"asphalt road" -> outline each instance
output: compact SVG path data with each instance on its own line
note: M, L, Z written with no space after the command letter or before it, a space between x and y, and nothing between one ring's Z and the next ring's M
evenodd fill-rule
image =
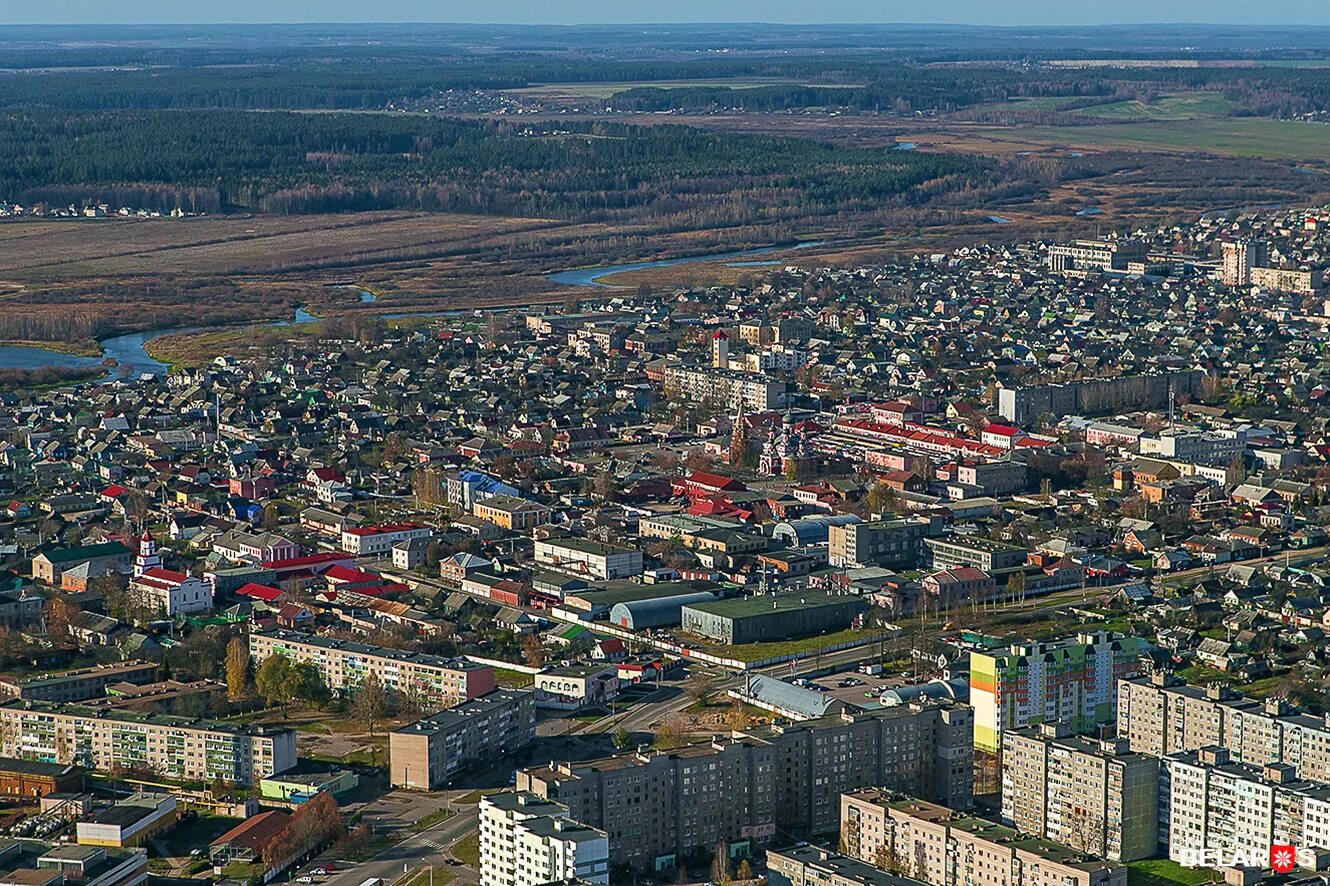
M454 883L468 883L477 880L477 873L465 867L449 864L449 847L478 827L477 807L468 806L452 817L419 833L410 836L366 861L358 863L342 863L333 858L323 858L301 868L301 873L330 860L340 868L337 873L321 881L320 886L358 886L370 878L378 877L389 883L399 879L405 874L424 866L433 865L436 869L450 873L455 878Z

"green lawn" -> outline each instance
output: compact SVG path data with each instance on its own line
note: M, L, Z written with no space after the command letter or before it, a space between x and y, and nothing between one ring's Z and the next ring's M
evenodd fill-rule
M419 832L429 828L452 817L454 813L449 809L445 808L441 808L423 817L409 826L412 831Z
M494 668L495 682L500 686L508 688L524 688L533 685L535 679L532 675L517 671L501 668Z
M1079 110L1080 114L1126 121L1137 120L1188 120L1207 117L1223 117L1234 107L1234 103L1217 93L1189 93L1185 94L1164 96L1153 102L1126 101L1094 106Z
M455 802L459 805L465 805L478 804L484 796L494 793L499 793L498 789L478 789L458 798Z
M478 830L459 840L451 849L451 854L467 867L478 869L480 862L480 836Z
M736 645L713 644L702 647L702 651L715 655L724 656L745 662L760 660L776 656L793 654L804 655L815 655L820 649L825 650L837 644L857 640L876 640L878 632L851 629L836 633L790 641Z
M1204 868L1188 868L1168 859L1146 859L1128 863L1128 886L1192 886L1217 881L1221 878L1217 872Z

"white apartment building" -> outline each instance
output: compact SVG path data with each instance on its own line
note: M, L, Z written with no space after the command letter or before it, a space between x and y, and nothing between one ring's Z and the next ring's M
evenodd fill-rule
M574 880L608 886L609 844L606 832L579 823L569 818L567 807L526 792L509 792L485 796L480 805L480 886L537 886L541 884Z
M1330 849L1330 784L1297 779L1292 765L1273 763L1260 768L1232 763L1226 749L1211 747L1162 758L1160 782L1160 832L1166 835L1170 859L1182 861L1191 850L1215 850L1224 854L1249 853L1264 858L1273 844L1288 844L1307 849Z
M669 365L664 370L664 383L667 393L682 401L713 404L733 411L741 405L745 411L756 412L785 407L788 397L788 386L786 382L762 375L723 368L706 368Z

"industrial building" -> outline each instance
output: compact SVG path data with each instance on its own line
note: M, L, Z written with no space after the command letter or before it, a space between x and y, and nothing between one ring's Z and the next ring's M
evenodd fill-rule
M80 793L84 787L84 769L78 765L53 763L11 758L0 758L0 796L15 798L38 798L57 793Z
M867 610L867 602L861 597L824 591L809 591L796 594L762 595L746 598L689 604L682 607L682 630L730 645L776 640L847 629L856 617Z

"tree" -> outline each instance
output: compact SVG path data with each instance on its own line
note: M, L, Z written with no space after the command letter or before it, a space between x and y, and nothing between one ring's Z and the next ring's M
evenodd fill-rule
M1014 600L1024 600L1026 593L1026 577L1024 571L1018 571L1011 574L1008 580L1007 586L1008 596Z
M522 640L522 651L523 659L529 667L540 668L546 661L546 651L537 634L531 632Z
M632 744L632 736L625 726L620 726L613 732L612 741L615 748L622 751L628 749Z
M242 637L236 636L229 642L226 652L226 676L228 701L236 702L242 701L250 696L250 657L247 644Z
M270 656L262 662L255 675L255 688L263 699L270 705L277 705L281 707L284 720L287 716L289 705L295 697L299 686L300 676L290 659L281 653Z
M740 881L748 881L754 879L752 867L747 859L742 859L735 872L734 879Z
M711 866L711 881L719 886L728 886L733 880L728 851L726 844L722 841L716 844Z
M373 736L376 723L385 716L387 708L386 691L376 674L369 674L356 688L352 699L351 712L353 717L364 725L368 733Z
M656 729L654 747L661 750L667 750L679 747L686 743L687 737L683 723L676 717L672 717Z
M264 530L273 531L279 527L280 521L280 517L278 509L275 504L270 503L262 509L260 520L260 525Z
M315 664L308 662L294 664L293 671L295 696L306 703L322 707L331 700L331 691L322 672Z
M877 483L867 494L865 498L865 504L870 514L881 514L894 513L899 507L900 497L897 489L882 483Z
M684 682L684 692L703 706L708 706L716 690L716 679L704 673L699 672L690 675Z
M53 597L46 602L44 612L46 631L48 638L55 643L62 643L68 640L73 618L78 614L79 610L62 597Z
M734 732L741 732L749 728L752 723L752 718L740 700L735 697L726 716L726 721L730 730Z

